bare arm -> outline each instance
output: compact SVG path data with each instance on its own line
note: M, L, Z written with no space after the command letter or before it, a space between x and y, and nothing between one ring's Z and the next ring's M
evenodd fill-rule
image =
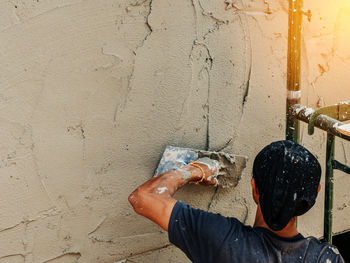
M146 217L154 222L168 232L168 226L172 210L177 201L173 197L176 191L188 183L203 180L200 184L207 185L217 185L217 180L213 175L217 174L218 168L217 166L213 171L206 165L201 163L197 163L196 166L188 165L180 169L158 175L149 180L130 194L129 201L133 207L136 213Z

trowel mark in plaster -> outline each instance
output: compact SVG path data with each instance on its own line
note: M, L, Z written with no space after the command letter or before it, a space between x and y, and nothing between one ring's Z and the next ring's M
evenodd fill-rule
M133 6L139 6L147 1L148 0L138 0L133 3L130 4Z
M129 259L138 256L152 252L157 251L161 251L159 250L165 249L169 247L173 247L173 245L169 244L165 244L167 245L163 245L163 246L150 249L147 249L147 250L135 253L131 253L131 255L125 258L121 259L117 259L117 262L114 263L120 263L129 262L127 261L134 262Z
M12 27L18 24L18 22L23 23L24 23L29 20L31 20L37 17L43 16L61 9L80 4L84 1L80 0L75 0L73 1L67 1L67 3L62 3L58 4L58 3L52 7L44 8L39 8L39 6L32 6L30 7L25 4L25 1L22 1L22 5L16 4L15 6L16 10L14 13L17 22L13 24L8 27L6 27L4 31L11 27ZM43 4L41 3L45 1L40 1L38 0L33 2L38 5ZM26 12L20 12L24 10L26 10ZM55 1L58 2L64 2L62 1Z
M58 259L65 258L72 258L77 262L81 256L81 253L79 252L68 252L66 253L62 253L62 254L55 257L41 262L42 263L46 263L53 262Z
M243 118L244 108L248 98L250 87L250 83L252 68L252 46L249 28L248 25L247 16L244 12L243 14L239 13L238 15L241 27L243 31L245 42L246 43L245 48L246 62L247 60L245 72L246 73L245 80L241 88L244 88L244 93L242 103L242 116ZM242 16L242 14L244 18L244 22ZM243 1L242 4L243 6Z
M188 110L188 107L190 102L191 94L193 90L193 80L196 72L193 71L194 65L193 61L197 58L194 53L197 47L199 48L203 47L208 55L206 56L199 56L199 58L203 58L204 63L202 63L202 68L197 74L197 79L201 79L201 75L204 70L207 72L207 83L208 89L207 94L207 100L203 108L206 112L205 113L205 117L208 123L209 113L209 97L210 81L210 77L209 72L213 66L213 58L211 54L208 46L204 43L199 41L197 36L193 43L189 57L190 62L192 67L192 77L188 91L188 93L184 100L183 100L181 108L181 112L179 116L179 122L183 122L174 129L181 130L186 124L184 116ZM200 38L204 40L206 36L209 32L215 32L213 31L209 31ZM196 18L196 36L197 34L197 22Z
M26 125L28 126L23 126L24 128L23 134L22 134L21 138L26 137L27 132L30 139L30 143L31 147L29 147L30 151L30 155L32 156L32 161L34 165L34 170L37 177L44 192L47 197L51 207L48 210L54 209L52 210L56 210L55 203L51 197L50 193L45 184L41 176L38 161L35 152L35 146L36 148L35 141L33 135L33 129L31 125ZM44 89L44 85L40 91L39 98L36 103L36 105L33 111L32 116L41 98L42 93ZM20 138L18 141L19 144L23 144L22 140ZM23 178L24 182L28 185L28 184L25 178Z
M193 42L192 48L189 57L190 61L192 64L192 77L193 75L193 65L194 57L193 52L194 54L195 47L203 47L207 54L201 69L198 74L198 78L200 77L203 71L205 71L207 76L207 99L206 103L203 107L206 111L204 117L207 123L206 127L207 131L206 140L206 147L205 145L206 150L209 150L209 141L210 107L209 103L210 97L211 79L210 72L213 67L213 63L214 59L210 52L209 47L202 41L206 40L207 36L212 33L219 29L221 25L229 23L227 21L221 20L213 16L212 12L207 12L204 8L200 0L196 1L192 0L192 5L194 10L196 39ZM209 29L208 32L204 33L199 39L198 34L198 24L197 7L196 2L202 11L201 14L208 17L212 18L215 22L214 28ZM189 96L187 96L182 105L182 108L180 116L180 121L185 113L185 107L188 103ZM184 122L179 129L181 129L185 124ZM192 82L191 85L192 88Z
M243 117L244 109L244 107L247 101L249 94L250 87L250 83L252 68L252 46L249 28L248 27L247 15L245 12L236 13L237 17L238 16L243 33L246 45L245 46L246 65L245 72L246 76L244 81L240 88L244 90L242 101L242 113L241 117ZM231 21L227 21L219 20L220 23L216 22L216 30L218 30L219 30L220 26L224 24L229 24L230 22ZM205 40L208 34L214 32L215 30L209 30L203 37L204 41ZM243 7L244 5L242 1L241 0L240 2ZM205 45L208 51L209 53L209 48ZM242 14L244 18L244 20L243 21ZM204 10L202 6L200 5L203 10Z
M251 40L247 24L247 21L242 19L241 14L238 14L239 19L241 26L243 29L244 39L248 40L249 45L245 45L245 54L249 56L246 60L246 75L245 80L239 89L244 89L243 97L242 102L242 113L241 118L243 117L244 107L247 100L249 94L250 82L252 66L252 53ZM209 66L204 65L202 69L199 74L201 74L204 69L207 73L208 83L208 93L207 102L205 106L207 109L206 117L207 123L207 135L206 150L210 149L210 141L209 137L210 131L209 132L210 124L210 107L209 103L210 93L210 86L211 82L210 77L210 71L213 65L213 57L211 56L209 47L205 44L198 41L198 35L197 38L194 42L190 56L190 58L193 62L193 53L194 47L199 45L203 46L206 50L208 54L208 58L205 62L209 64ZM215 18L211 15L206 13L200 1L197 2L202 10L202 15L212 17L216 21L215 28L210 30L202 36L202 40L205 40L209 34L215 32L213 31L219 30L221 25L229 23L231 21L226 21ZM197 19L196 4L195 6L194 1L191 1L195 11L196 20ZM245 20L247 14L243 13ZM197 26L197 20L195 25ZM196 35L197 33L197 28L196 29ZM213 12L208 12L211 14ZM187 98L184 103L185 104ZM207 62L210 61L210 63Z
M211 70L213 63L213 59L210 53L209 49L206 44L194 40L191 51L189 55L189 59L191 64L192 73L187 96L183 100L181 108L181 112L178 119L179 124L176 126L175 130L181 130L187 123L187 116L189 116L190 108L189 110L190 101L196 81L194 81L195 77L198 79L202 79L201 75L204 70L207 76L206 81L207 90L207 94L206 102L203 106L203 116L206 120L208 126L209 112L209 100L210 78L209 71ZM203 57L199 55L199 58L203 58L204 63L198 66L202 66L202 68L199 72L194 70L195 66L193 62L196 58L196 56L194 56L194 52L198 46L200 49L202 46L208 55Z
M143 47L145 43L151 35L153 31L153 29L149 21L149 18L152 12L152 4L153 0L150 0L148 5L149 7L149 11L147 15L145 17L145 23L148 29L148 31L145 36L142 40L140 44L136 45L136 47L132 50L132 54L134 55L131 72L129 76L127 78L127 89L125 97L123 102L121 103L117 102L114 113L114 117L113 119L115 124L117 122L118 114L118 113L122 111L126 105L130 93L132 89L132 80L134 79L135 67L137 51L138 49ZM141 5L147 1L140 0L137 0L133 6L137 6Z
M23 254L18 253L16 254L11 254L0 257L1 262L3 259L7 260L5 259L14 258L23 258L21 259L25 260L25 255Z
M244 37L250 44L245 46L246 52L244 53L250 57L247 60L245 73L247 74L243 83L240 88L244 88L244 91L242 103L242 110L241 119L242 121L245 106L249 93L251 73L252 69L252 47L250 35L248 25L246 18L248 18L244 12L243 14L245 18L245 24L242 19L241 14L238 14L241 26L243 30ZM207 123L207 136L206 149L209 150L210 146L209 129L210 125L209 114L210 113L209 109L210 87L210 70L212 69L213 61L210 51L209 47L207 45L203 45L206 49L210 58L211 58L211 63L210 67L204 67L200 72L206 70L208 77L208 85L207 110L207 117L206 115ZM216 26L216 30L219 30L220 25L229 23L229 21L224 21L217 18L212 15L212 12L207 13L203 7L200 0L198 2L200 7L202 10L202 15L208 16L217 21ZM195 40L194 42L190 56L190 60L193 56L192 55L195 45L202 44ZM208 210L210 209L212 201L213 201L215 196L217 192L217 188L214 193L208 206ZM202 37L204 41L208 35L214 31L210 30ZM192 1L193 7L195 8L194 1ZM195 9L195 15L197 14ZM197 20L196 23L197 26Z
M97 231L105 221L107 218L107 216L104 216L95 227L95 228L88 233L88 235L90 235Z
M205 16L209 17L215 21L221 23L226 23L228 22L215 16L212 11L209 11L205 10L205 9L201 1L202 0L198 0L199 7L201 8L202 12L201 12L203 16Z
M209 150L210 144L210 102L210 90L211 84L210 69L207 67L205 67L205 71L207 72L207 77L208 91L206 107L207 107L207 112L206 116L207 124L206 141L206 147L205 145L206 150Z

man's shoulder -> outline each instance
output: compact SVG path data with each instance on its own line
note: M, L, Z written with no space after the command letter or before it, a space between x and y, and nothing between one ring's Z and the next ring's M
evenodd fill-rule
M317 262L320 263L341 263L345 262L342 258L337 247L331 244L324 242L321 241L313 237L308 237L310 238L306 238L310 241L309 246L309 254L314 258L318 258Z
M330 244L319 240L314 237L309 237L305 238L300 234L292 238L286 238L280 237L266 229L262 228L258 228L254 230L261 234L262 234L268 253L274 254L277 250L277 254L281 253L281 254L285 256L285 262L296 262L295 260L299 258L304 260L302 262L329 263L345 263L341 256L336 246Z
M324 248L319 261L321 263L325 262L326 263L345 263L345 262L341 256L338 249L334 245L328 244L324 244Z

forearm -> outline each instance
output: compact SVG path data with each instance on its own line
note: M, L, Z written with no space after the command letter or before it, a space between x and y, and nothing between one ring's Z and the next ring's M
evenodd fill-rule
M158 175L152 178L142 185L137 188L136 191L141 191L145 192L149 194L160 195L163 197L172 197L176 192L179 189L186 184L193 181L198 181L201 177L201 170L195 167L189 166L184 167L184 168L172 171Z
M202 172L199 168L192 166L186 166L186 167L155 176L139 187L129 196L129 201L137 213L148 218L156 223L166 230L168 229L168 224L171 213L176 201L176 200L171 197L176 193L176 191L189 182L194 181L198 181L202 176Z
M168 225L171 215L172 210L176 202L176 200L172 197L176 192L180 188L189 182L198 182L204 185L217 185L217 181L216 177L220 168L219 163L208 158L202 158L180 169L171 171L170 172L158 175L149 180L145 183L137 188L129 197L129 201L137 213L146 217L153 221L164 229L168 231Z

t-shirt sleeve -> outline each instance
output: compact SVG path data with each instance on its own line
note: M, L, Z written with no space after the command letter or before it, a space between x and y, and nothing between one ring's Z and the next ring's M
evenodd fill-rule
M227 218L219 214L215 214L198 209L195 209L180 201L178 201L175 205L172 212L168 228L169 241L182 250L192 262L199 262L203 263L208 262L216 262L215 258L225 239L241 229L240 228L244 225L236 219L232 218Z
M320 259L317 261L320 263L345 263L345 261L342 257L338 250L335 246L331 245L328 244L325 248L320 256Z
M337 259L337 263L345 263L345 261L342 257L341 255L338 255Z

